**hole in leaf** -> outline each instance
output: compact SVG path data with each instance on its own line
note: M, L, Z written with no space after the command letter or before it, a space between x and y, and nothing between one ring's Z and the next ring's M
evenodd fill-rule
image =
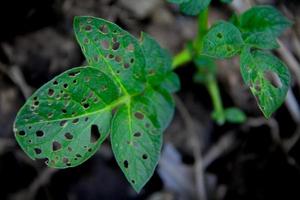
M129 63L124 63L124 68L127 69L131 66L130 65Z
M114 55L113 54L109 54L108 57L109 59L113 59L114 57Z
M76 84L77 82L76 78L74 81L73 79L73 83Z
M130 63L134 63L134 58L131 58L130 61Z
M138 119L140 120L144 119L144 115L140 112L135 112L134 116Z
M71 140L73 139L73 135L71 133L67 132L68 133L64 133L66 134L64 135L66 139Z
M40 105L39 104L39 101L34 101L33 105L36 106Z
M120 56L116 56L115 59L116 62L121 62L122 58Z
M69 161L69 159L65 157L64 156L62 160L63 162L63 163L67 164Z
M135 180L131 180L132 183L135 184Z
M105 40L102 40L101 43L102 48L107 50L108 48L109 50L110 46L109 41Z
M101 134L99 130L97 125L93 124L91 127L91 131L90 142L93 143L97 142L98 140L101 136Z
M63 86L65 89L68 87L68 84L65 83Z
M124 167L127 169L129 165L129 164L127 160L126 159L123 163Z
M56 79L53 83L53 85L58 85L58 81Z
M22 130L23 131L20 131L17 133L21 136L25 136L26 132Z
M132 52L133 50L134 52L134 45L132 43L127 46L127 50Z
M80 75L80 71L74 71L76 72L71 72L67 74L71 77L74 77L78 75L79 73Z
M90 119L87 117L84 119L85 121L86 122Z
M81 158L82 156L80 154L76 154L76 157Z
M44 136L44 132L42 130L38 130L37 132L36 130L36 136L39 137L43 137Z
M89 32L90 31L92 30L92 26L88 25L85 27L85 30Z
M88 152L92 152L92 148L90 148L89 147Z
M67 112L68 111L64 108L60 111L62 111L62 113L66 114Z
M60 143L56 141L55 140L52 144L52 150L55 151L59 151L57 150L61 149L61 147L62 147Z
M79 119L77 118L72 121L73 124L77 124L79 121Z
M42 152L43 151L39 148L34 148L35 153L37 154L41 154Z
M99 28L99 29L102 33L107 34L108 33L108 29L106 25L101 25Z
M83 106L85 109L88 109L90 105L88 104L90 103L84 103Z
M60 126L64 127L67 123L67 120L63 120L60 122Z
M223 34L221 33L217 33L217 37L220 39L224 38L223 37Z
M134 137L140 137L141 135L141 133L140 132L136 132L135 134L134 132Z
M276 88L278 88L282 87L282 83L277 73L276 73L272 71L268 70L264 73L264 77Z
M114 50L118 50L120 46L120 43L119 42L115 42L114 44L113 42L112 49Z
M142 157L144 160L148 159L148 155L147 154L143 154Z
M48 91L48 96L51 97L54 95L54 90L50 88Z

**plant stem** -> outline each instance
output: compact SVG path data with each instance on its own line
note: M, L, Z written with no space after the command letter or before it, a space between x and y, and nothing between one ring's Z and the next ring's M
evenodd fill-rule
M201 53L202 49L202 45L203 39L208 30L208 8L205 9L205 10L201 12L198 16L198 31L196 39L194 41L194 48L197 56L198 55Z
M194 48L185 48L178 54L173 58L173 61L172 66L173 70L193 60L193 56L196 55L201 55L202 49L202 45L204 37L208 30L208 8L207 8L198 15L198 30L197 35L193 42L192 41L193 47ZM218 86L215 75L207 75L210 76L205 83L204 83L208 90L211 97L214 109L213 116L217 123L221 125L225 122L225 117L224 110Z
M184 48L182 51L173 58L172 68L175 69L191 61L192 60L192 56L189 50L190 49Z
M219 125L220 125L224 124L225 120L225 117L224 110L220 94L218 85L215 77L210 77L212 78L209 78L206 84L206 86L208 90L211 97L214 109L213 116L213 117Z

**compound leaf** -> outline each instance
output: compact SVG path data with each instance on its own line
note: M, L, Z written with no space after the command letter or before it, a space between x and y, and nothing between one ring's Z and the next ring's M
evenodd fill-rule
M208 56L219 58L228 58L233 56L239 53L241 50L244 43L243 42L242 36L238 28L236 28L233 24L226 22L222 21L214 25L205 36L203 40L203 54L207 55Z
M25 152L33 159L47 159L47 166L61 168L73 167L82 163L94 154L107 136L111 131L111 143L117 161L125 175L136 191L139 191L152 175L158 162L162 141L162 132L167 128L174 114L174 103L171 93L177 91L180 86L178 76L171 70L171 59L166 50L162 49L156 41L148 35L144 33L141 42L116 25L101 19L90 17L76 17L74 21L74 27L77 39L90 66L74 68L59 75L39 89L25 104L18 114L15 124L15 130L17 141Z
M212 0L168 0L169 2L179 4L180 8L180 10L184 13L188 15L196 15L200 13L202 11L207 8L211 1Z
M145 71L144 73L145 60L143 52L136 38L135 38L130 34L122 29L117 25L102 19L91 17L74 17L74 29L78 43L79 43L89 65L94 66L99 68L119 84L125 93L134 94L142 91L145 86Z
M47 159L46 164L51 167L60 168L73 167L79 165L93 155L107 136L110 128L110 122L114 105L121 98L119 90L111 79L102 72L95 68L89 67L79 67L67 71L56 77L47 83L33 94L19 112L16 119L14 127L15 135L18 142L24 151L33 159Z
M249 86L251 91L256 98L259 106L266 118L269 118L274 111L283 103L289 87L290 83L290 76L289 72L285 66L283 62L276 57L272 55L259 50L256 50L251 52L250 48L245 48L241 55L241 73L245 83Z

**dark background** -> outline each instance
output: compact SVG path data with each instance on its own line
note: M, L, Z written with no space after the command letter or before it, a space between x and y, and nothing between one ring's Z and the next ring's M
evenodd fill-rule
M228 19L233 12L245 8L249 2L253 4L272 4L282 11L287 17L294 21L294 26L283 35L281 39L287 50L273 52L288 63L296 60L296 71L290 68L293 76L292 91L296 101L287 105L293 106L290 111L285 104L277 111L269 121L264 119L248 89L242 82L239 72L238 59L219 62L218 79L225 107L237 106L247 114L248 119L243 125L227 124L219 126L210 119L212 108L210 99L205 87L194 83L192 78L195 71L194 66L190 64L176 70L182 82L182 89L177 95L177 109L173 122L165 133L163 151L158 168L149 182L139 194L135 193L116 164L111 151L109 142L105 143L93 157L79 167L63 170L48 169L42 162L30 160L15 142L12 129L13 122L18 110L32 92L54 77L67 69L84 64L84 58L75 40L72 28L72 20L75 15L90 15L107 19L116 23L136 36L142 31L148 32L173 54L179 51L187 41L196 35L196 18L182 15L176 6L169 4L162 0L29 0L1 0L0 5L0 138L0 199L22 200L31 199L61 200L138 199L160 200L179 199L199 199L199 188L196 183L205 184L207 199L246 200L282 199L287 200L300 199L300 148L299 109L297 108L299 100L299 81L296 74L300 57L300 8L299 1L281 1L267 0L253 1L237 0L230 6L222 4L214 0L210 11L210 22L220 19ZM196 169L198 162L202 164L204 176ZM202 156L196 156L195 151L201 152ZM292 57L286 58L286 53Z

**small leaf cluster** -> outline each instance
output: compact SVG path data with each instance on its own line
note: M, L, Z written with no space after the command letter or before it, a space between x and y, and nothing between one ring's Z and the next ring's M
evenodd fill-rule
M88 17L75 17L74 22L74 29L77 40L87 61L87 66L73 68L59 75L36 91L27 101L18 113L14 126L15 137L23 150L33 159L45 159L48 166L56 168L64 168L73 167L81 164L93 155L109 135L113 152L117 162L128 180L136 191L140 191L152 175L157 164L162 144L162 134L169 124L173 116L174 110L174 102L171 94L179 89L180 85L178 77L171 69L171 58L167 51L161 47L152 37L143 32L140 41L115 24L102 19L86 16Z
M231 22L219 21L213 25L203 39L202 50L201 54L218 59L226 59L238 55L240 56L240 70L244 81L250 89L252 93L255 97L261 110L267 119L283 103L290 84L290 75L284 63L279 59L270 53L265 51L274 49L278 47L277 38L281 35L283 31L291 25L291 22L277 10L270 6L257 6L248 10L239 16L235 15Z

